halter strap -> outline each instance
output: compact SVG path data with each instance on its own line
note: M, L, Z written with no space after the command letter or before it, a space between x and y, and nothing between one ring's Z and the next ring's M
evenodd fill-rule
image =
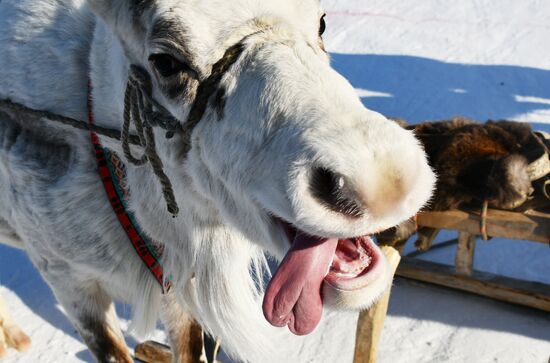
M120 224L126 233L136 252L142 261L162 288L163 293L168 292L171 286L171 282L164 275L163 267L160 260L164 247L157 243L153 243L140 228L133 213L127 210L125 200L129 193L128 189L125 182L126 169L124 164L115 153L107 149L102 146L98 136L94 131L90 131L90 136L94 149L98 170L107 196ZM91 92L92 86L90 81L89 86L87 108L88 106L88 123L93 126L95 122L93 111Z
M156 102L152 96L152 89L150 76L145 70L135 65L130 66L129 79L125 95L124 116L123 130L102 127L90 122L90 116L93 121L90 99L88 106L88 122L78 120L43 110L36 110L7 99L0 99L0 108L10 112L24 113L37 119L52 121L91 132L99 139L98 135L120 140L125 156L130 163L138 166L150 163L154 173L161 184L168 211L175 217L179 213L179 208L175 199L172 186L168 176L164 173L162 161L156 151L155 141L152 127L157 126L166 130L166 138L172 138L176 132L181 134L185 158L192 145L191 134L205 114L208 103L213 94L218 91L223 77L236 62L243 51L245 39L270 29L269 25L256 21L254 26L258 30L245 36L238 42L226 50L224 56L213 65L211 75L199 84L197 92L186 121L183 125L168 112L160 103ZM139 159L132 156L130 145L140 146L144 148L144 153ZM132 121L135 125L138 135L129 133ZM91 86L89 85L88 96L91 97Z
M174 132L181 132L184 139L185 153L191 149L191 133L203 117L209 100L218 88L223 76L238 59L244 48L241 41L227 50L223 58L213 66L211 75L199 85L196 98L189 113L188 119L184 127L153 99L150 77L144 70L136 66L131 66L128 84L125 94L124 122L120 137L123 151L127 160L134 165L142 165L149 162L163 187L164 196L170 212L174 214L178 212L170 181L164 173L162 163L156 152L152 127L159 126L167 131L167 138L171 138ZM162 245L153 243L141 230L132 212L126 208L125 199L129 193L125 183L125 166L115 153L103 147L96 132L90 131L91 141L94 147L98 168L107 196L120 224L127 234L137 254L162 288L163 293L169 292L171 281L164 276L164 271L160 259L163 249ZM131 122L134 122L140 143L145 149L144 154L138 158L133 156L130 149L131 137L129 130ZM95 125L93 110L92 85L90 80L88 87L88 122L91 131Z
M151 77L143 68L131 64L124 100L124 120L121 135L121 143L124 154L128 162L136 166L141 166L149 163L161 186L163 195L166 202L168 211L175 217L178 213L179 209L170 180L164 171L163 163L156 151L155 141L152 126L159 126L167 131L166 138L172 138L176 132L181 136L183 145L183 157L185 158L192 146L191 134L202 119L206 111L208 103L213 94L217 92L224 75L238 59L244 49L243 40L254 34L250 34L234 45L228 48L222 58L213 65L211 75L200 83L197 90L197 94L193 102L186 121L183 125L152 97L152 90ZM130 127L133 122L140 141L145 150L139 158L133 155L130 146Z

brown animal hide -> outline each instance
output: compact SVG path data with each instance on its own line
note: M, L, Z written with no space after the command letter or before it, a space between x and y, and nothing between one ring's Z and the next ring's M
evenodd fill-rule
M455 118L445 121L424 123L406 127L413 130L427 152L430 164L438 176L435 195L427 209L432 210L444 210L468 206L480 207L486 200L492 208L513 209L524 203L533 192L532 180L529 169L530 164L548 154L545 144L533 132L529 124L509 121L489 121L483 125L464 118ZM379 235L380 240L387 243L405 240L417 230L409 221ZM403 121L399 120L398 124L403 125Z

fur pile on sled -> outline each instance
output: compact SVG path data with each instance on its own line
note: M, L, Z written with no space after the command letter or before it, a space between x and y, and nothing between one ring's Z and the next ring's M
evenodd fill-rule
M463 118L455 118L451 120L435 122L427 122L412 126L407 126L404 120L395 120L402 126L414 131L426 150L430 164L438 176L435 194L427 210L444 210L463 207L472 207L480 209L486 200L491 208L514 209L522 205L533 193L537 180L545 177L546 172L537 172L534 168L540 159L548 156L548 141L543 135L534 133L529 124L510 121L492 121L482 124ZM382 233L377 238L383 243L393 243L405 240L417 230L414 221L410 220Z

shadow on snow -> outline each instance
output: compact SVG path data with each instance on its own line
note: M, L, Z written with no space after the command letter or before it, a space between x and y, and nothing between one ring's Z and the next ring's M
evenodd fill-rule
M518 116L537 111L543 111L547 119L550 114L550 70L504 65L479 65L448 63L426 58L396 55L352 54L344 54L332 53L332 66L349 80L355 88L363 90L360 94L366 107L390 117L399 117L414 123L426 120L438 120L460 115L483 121L490 119L513 119Z
M80 337L64 313L61 309L49 287L41 277L37 269L33 266L31 262L24 252L0 244L0 286L4 287L14 292L29 309L35 314L55 328L62 331L66 334L77 340L82 341ZM117 315L121 318L126 320L130 319L131 311L129 307L121 304L117 304ZM85 362L93 363L95 361L87 349L76 353L76 357ZM132 347L137 344L136 340L132 337L126 334L125 336L128 346ZM24 331L26 326L21 326ZM14 317L17 323L17 316Z

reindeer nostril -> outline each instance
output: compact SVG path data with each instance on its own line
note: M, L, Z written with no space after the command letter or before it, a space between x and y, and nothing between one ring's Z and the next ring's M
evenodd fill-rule
M328 169L321 167L315 167L312 172L310 182L310 190L313 196L320 202L328 208L336 212L344 214L348 216L358 218L362 216L364 208L362 204L359 200L356 193L349 182L343 175L333 172Z

